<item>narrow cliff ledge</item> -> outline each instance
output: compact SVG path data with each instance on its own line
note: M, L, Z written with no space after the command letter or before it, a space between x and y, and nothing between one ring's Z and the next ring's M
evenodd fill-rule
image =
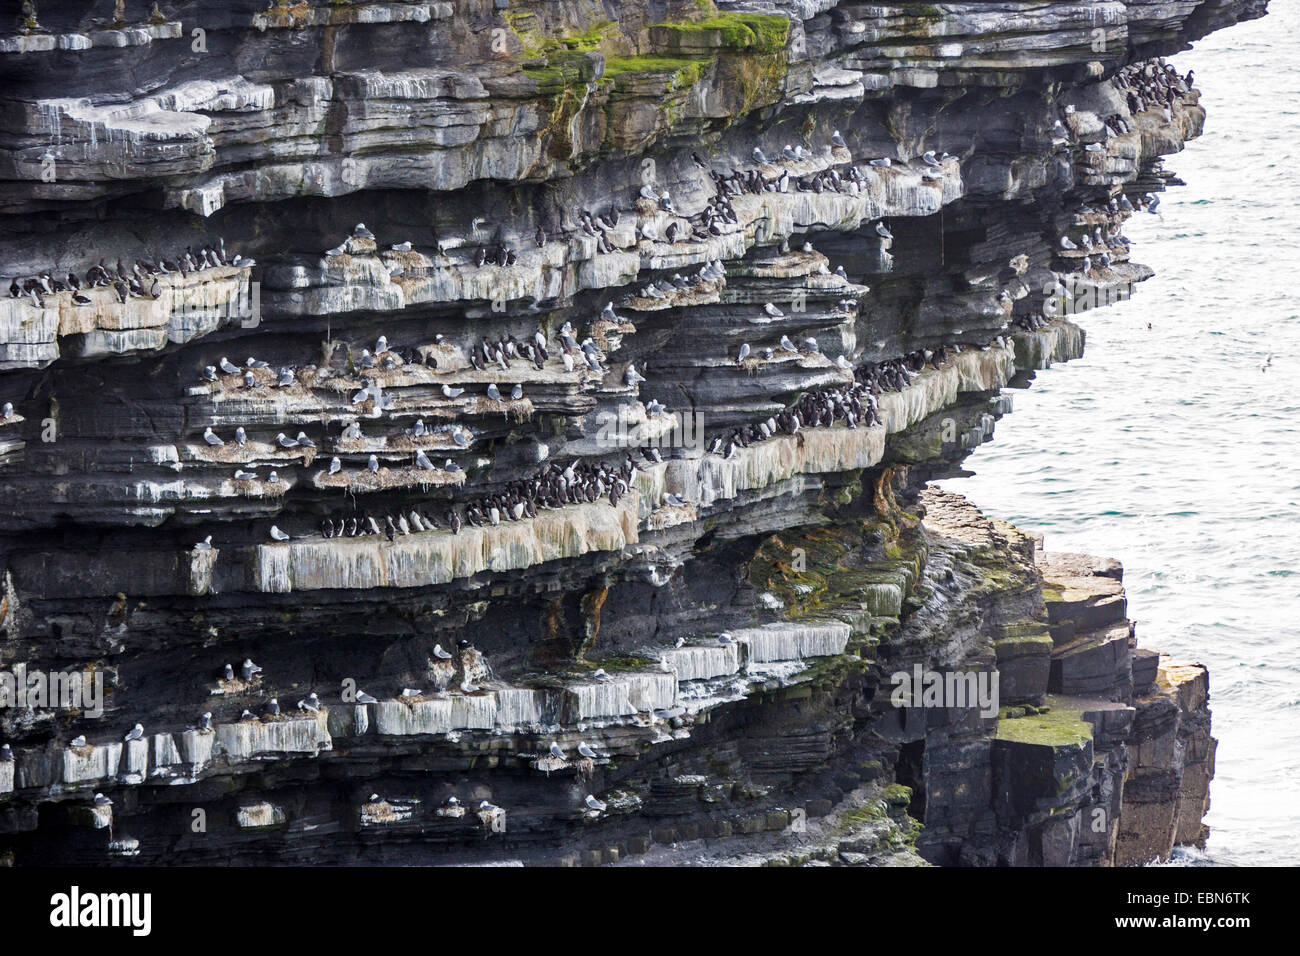
M1256 0L1154 5L753 3L304 3L128 4L125 22L63 3L0 37L0 270L16 290L0 306L0 624L0 673L77 672L104 680L103 716L39 699L0 709L0 858L9 863L524 862L565 864L1126 865L1167 857L1176 843L1202 843L1213 756L1206 671L1137 646L1115 562L1044 552L1036 540L927 483L958 474L1038 369L1082 355L1087 311L1130 295L1151 270L1131 260L1122 226L1165 187L1162 160L1203 128L1200 94L1158 61L1208 32L1265 12ZM895 699L893 678L917 670L999 682L995 707Z

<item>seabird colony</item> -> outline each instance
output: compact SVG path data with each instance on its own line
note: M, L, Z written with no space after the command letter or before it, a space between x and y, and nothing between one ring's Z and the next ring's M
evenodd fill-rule
M582 461L548 464L530 479L512 481L496 492L434 509L417 502L374 513L364 508L342 509L319 521L319 533L326 538L383 535L389 539L445 529L455 535L466 525L485 527L535 518L540 511L605 500L614 506L628 493L637 469L664 459L652 446L627 455L621 463ZM926 364L938 368L947 354L941 347L854 369L842 355L835 364L853 377L852 383L809 392L777 415L714 436L708 452L730 457L740 448L784 434L795 435L802 429L842 424L850 428L881 423L876 398L883 391L902 389ZM739 225L731 199L742 194L770 192L859 193L867 181L857 164L845 174L834 168L794 175L755 147L753 157L758 167L721 173L708 169L715 191L702 210L691 216L678 216L670 192L646 185L635 196L641 212L648 206L671 217L662 236L641 226L637 241L705 241ZM512 360L526 362L541 370L552 352L558 353L567 371L582 369L605 375L604 356L590 336L579 342L573 324L566 322L554 343L542 329L522 340L508 334L483 339L468 351L470 365L478 372L510 368ZM381 335L373 347L347 359L351 371L386 370L415 365L450 372L433 349L397 348ZM691 280L678 275L649 283L628 298L665 299L708 283L725 283L726 270L721 261L708 261ZM250 357L242 367L223 357L218 365L205 367L202 378L209 383L233 376L245 388L262 388L266 381L255 373L268 365ZM578 212L579 227L605 251L613 251L620 212L615 208L603 213ZM458 450L470 448L474 434L458 423L426 428L421 418L409 432L415 438L445 433ZM499 243L478 248L473 258L477 266L514 264L518 254ZM923 177L931 181L942 178L941 168L956 157L927 150L920 158ZM359 239L368 251L376 236L360 222L349 237L325 255L347 255ZM363 374L352 403L373 400L381 411L388 409L381 388ZM413 449L416 470L460 473L460 465L447 457L440 469L422 448ZM762 349L768 359L778 351L808 354L821 352L814 338L796 345L783 335L779 348ZM507 399L495 382L486 384L483 398L500 404L523 400L523 386L515 382ZM294 438L279 433L274 441L281 449L316 448L316 442L302 430ZM270 374L276 388L293 387L302 368L287 365ZM801 146L786 146L781 152L785 160L798 164L813 157ZM633 389L646 378L630 364L623 372L625 386ZM223 263L223 245L204 249L198 261ZM297 535L271 524L267 534L273 542L287 542ZM443 398L459 400L467 389L442 383ZM203 440L214 449L225 445L226 439L207 428ZM358 421L345 427L341 439L362 439ZM337 453L330 460L327 475L339 475L345 466ZM610 302L599 316L605 322L621 322ZM831 137L831 150L849 151L838 130ZM891 168L896 161L884 156L868 162L875 168ZM377 475L380 469L376 454L369 454L366 470ZM237 469L236 480L257 480L256 471ZM874 230L883 242L893 235L882 222ZM540 248L549 240L541 226L534 237ZM664 405L651 401L650 414L666 414ZM782 310L768 302L765 314L780 317ZM241 427L234 441L242 447L249 438ZM409 241L392 245L393 251L410 252Z
M218 239L215 245L205 245L196 252L189 245L181 255L166 256L158 252L153 260L137 259L128 267L120 257L112 266L103 257L80 277L70 270L63 279L45 271L36 275L11 279L8 291L11 298L27 298L32 305L43 310L46 306L45 296L71 292L73 303L78 306L90 305L93 301L82 291L102 287L112 287L120 304L132 299L156 300L161 297L162 287L157 276L178 274L185 278L207 269L225 267L250 268L256 265L255 260L243 258L237 254L227 259L223 237Z

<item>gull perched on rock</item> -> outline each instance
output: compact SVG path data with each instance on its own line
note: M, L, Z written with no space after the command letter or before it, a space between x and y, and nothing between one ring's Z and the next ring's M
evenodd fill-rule
M364 239L373 239L376 237L365 227L364 223L359 222L354 228L352 232L352 237Z
M333 475L339 473L342 469L341 459L337 456L333 456L328 469L328 474Z
M208 551L212 550L212 535L208 535L205 539L194 546L194 550L203 551Z
M86 737L84 735L80 735L72 740L69 745L70 747L77 748L85 747L87 743Z
M577 749L579 754L586 759L599 759L598 754L584 742L579 744Z
M563 749L555 742L550 743L549 751L550 755L555 758L567 761L567 756Z
M280 530L277 526L273 524L270 529L269 533L271 538L275 541L282 542L289 540L290 536L286 533Z
M241 370L228 360L227 356L222 356L218 364L221 371L227 374L238 374Z
M356 702L363 704L374 704L378 703L378 699L368 693L359 690L356 696Z
M203 437L206 443L215 447L224 446L225 442L213 432L210 426L204 430Z
M124 737L125 742L141 740L144 735L142 724L136 723L133 727Z
M371 454L368 459L367 466L368 470L373 474L378 474L379 470L379 466L377 456L373 454Z
M764 312L769 316L775 318L779 318L784 316L784 313L776 306L770 302L764 304Z
M607 809L607 804L597 799L594 795L588 794L585 799L585 805L590 809L597 812L602 812Z

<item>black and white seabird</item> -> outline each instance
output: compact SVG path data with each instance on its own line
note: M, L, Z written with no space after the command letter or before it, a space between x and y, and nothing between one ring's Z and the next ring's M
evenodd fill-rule
M203 434L203 438L208 445L216 447L220 446L224 446L225 442L213 432L210 426L205 429Z
M144 731L142 725L138 723L123 737L126 742L141 740L144 735Z
M270 529L269 533L271 538L275 541L282 542L289 540L290 536L286 533L280 530L277 526L273 524Z

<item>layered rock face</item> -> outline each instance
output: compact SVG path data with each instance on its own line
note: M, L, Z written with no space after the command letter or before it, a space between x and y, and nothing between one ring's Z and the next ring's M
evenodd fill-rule
M1176 843L1202 843L1213 757L1206 671L1136 647L1116 563L1058 554L926 482L955 475L1038 369L1083 353L1079 313L1125 296L1151 272L1130 259L1121 226L1167 179L1159 160L1202 129L1200 95L1154 60L1265 8L1261 2L872 5L826 2L275 2L33 5L0 41L0 258L9 295L0 299L0 671L15 678L57 672L103 681L103 706L10 696L0 715L0 857L7 863L523 862L544 863L1132 864L1167 856ZM998 688L992 704L895 695L897 673Z

